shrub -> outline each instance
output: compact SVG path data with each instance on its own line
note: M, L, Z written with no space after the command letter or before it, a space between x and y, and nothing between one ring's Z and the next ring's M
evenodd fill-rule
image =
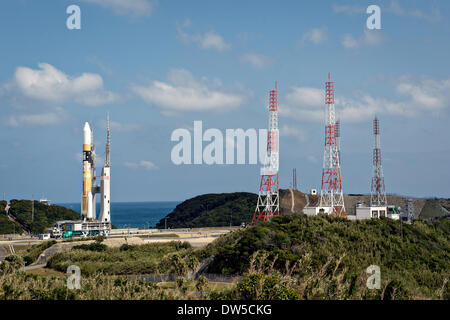
M208 284L208 280L204 275L203 277L202 275L197 278L196 284L195 286L198 291L202 292L207 288Z

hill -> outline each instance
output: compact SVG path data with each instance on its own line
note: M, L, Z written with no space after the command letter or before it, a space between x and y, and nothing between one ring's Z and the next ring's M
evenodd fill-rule
M262 257L263 270L269 270L269 275L278 272L303 279L304 286L309 285L305 277L317 275L325 280L322 288L320 283L310 283L314 290L301 289L309 295L303 298L320 298L326 295L327 290L332 290L340 283L344 291L339 298L361 298L359 294L365 290L366 268L372 265L378 265L381 270L382 288L396 291L396 298L433 298L440 292L450 298L448 280L450 273L450 220L437 221L433 224L423 221L416 221L412 224L405 224L386 218L352 222L346 219L327 216L310 217L296 214L277 217L271 222L258 223L255 227L238 230L225 236L208 245L201 253L202 257L211 259L207 273L240 274L251 272L259 262L255 257Z
M21 228L20 224L16 223L13 221L11 221L7 214L5 210L7 203L6 201L0 201L0 234L6 234L21 233L22 228Z
M80 218L80 215L76 212L70 209L56 205L47 205L34 201L34 219L32 222L31 210L32 212L32 202L29 200L18 200L14 199L10 201L9 215L13 216L16 222L15 232L19 233L20 229L24 229L28 232L35 234L42 233L47 228L52 227L55 222L59 220L76 220ZM8 218L4 210L0 210L0 233L12 233L11 228L11 222Z
M173 228L196 227L229 226L231 221L232 225L239 225L243 222L247 223L251 222L255 205L257 200L257 195L252 193L237 192L235 193L207 194L198 196L187 200L176 206L174 210L167 215L167 227ZM158 228L165 228L165 217L155 226Z
M230 226L230 220L233 226L239 225L244 221L247 225L251 222L257 201L258 194L242 192L234 193L208 194L197 196L187 200L178 205L171 213L166 216L167 220L167 227L173 228L194 227L205 227ZM318 206L320 198L318 195L312 195L304 193L298 190L284 189L280 189L280 215L289 215L295 213L302 213L305 206ZM450 200L442 199L427 200L414 198L413 201L416 217L424 219L434 218L440 218L448 216L450 208ZM345 204L348 215L355 215L355 206L359 201L367 205L370 201L370 195L354 194L349 195L344 195ZM388 204L404 208L407 197L395 195L387 195ZM158 228L165 228L165 218L162 218L156 226Z
M431 219L450 218L450 199L428 199L430 200L426 200L425 204L419 216L422 219Z

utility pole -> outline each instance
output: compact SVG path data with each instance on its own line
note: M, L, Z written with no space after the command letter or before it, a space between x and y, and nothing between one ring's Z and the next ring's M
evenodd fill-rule
M402 218L400 216L400 223L401 235L402 243L403 241L403 232L402 228L403 222Z
M32 222L34 222L34 193L32 196Z

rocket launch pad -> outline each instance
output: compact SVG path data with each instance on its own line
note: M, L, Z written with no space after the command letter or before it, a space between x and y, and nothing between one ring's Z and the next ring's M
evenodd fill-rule
M109 118L108 116L107 127L107 135L106 152L105 165L102 170L100 187L96 185L96 177L95 172L96 168L95 159L95 147L93 143L93 133L88 122L85 122L83 130L83 184L81 202L81 211L82 219L88 221L92 221L97 219L96 214L96 194L99 193L101 197L101 210L98 220L102 222L110 222L110 135Z
M111 227L110 208L110 134L109 115L107 121L107 138L105 156L105 163L100 178L100 187L96 183L96 159L95 146L93 142L93 132L88 122L85 122L83 129L83 144L82 175L83 181L82 185L81 206L81 221L58 221L53 228L53 233L62 237L69 232L72 234L84 236L97 235L109 235ZM96 216L96 194L99 193L101 198L101 207L99 217Z

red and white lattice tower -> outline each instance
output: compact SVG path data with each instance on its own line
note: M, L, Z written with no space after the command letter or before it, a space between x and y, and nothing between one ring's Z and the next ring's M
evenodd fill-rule
M336 123L336 135L338 150L338 154L339 164L343 163L342 162L340 150L340 120L337 120Z
M346 210L345 210L339 157L340 157L339 150L338 139L336 129L334 98L334 84L330 79L330 73L326 85L326 94L325 98L326 110L325 133L325 140L323 166L322 180L320 202L320 207L324 208L328 208L327 213L334 214L338 216L346 216Z
M386 206L387 204L383 171L382 166L381 154L380 143L380 132L379 121L376 116L373 122L373 130L375 139L374 143L373 158L373 174L371 186L371 206Z
M261 170L261 179L257 204L252 221L252 225L261 220L266 221L270 221L275 216L279 216L279 140L278 119L277 96L277 83L275 83L275 89L270 91L269 106L269 118L268 131L267 152L265 162Z

